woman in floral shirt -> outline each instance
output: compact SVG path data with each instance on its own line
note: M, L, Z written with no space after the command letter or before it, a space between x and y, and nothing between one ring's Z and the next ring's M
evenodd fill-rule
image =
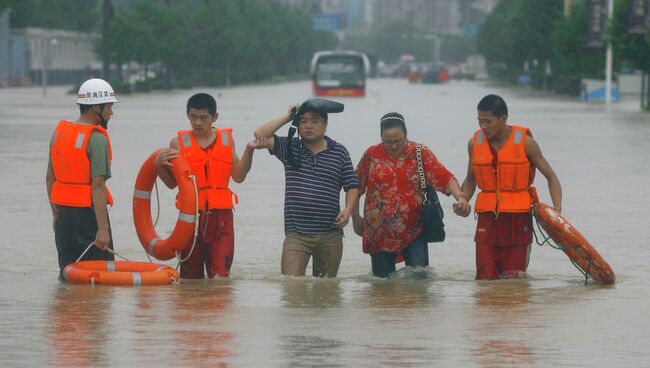
M417 143L407 140L407 130L403 116L398 113L388 113L380 119L382 143L372 146L366 150L357 167L356 171L360 186L360 195L366 194L363 219L359 214L358 207L352 213L354 229L356 233L363 237L363 251L371 255L373 275L379 277L388 277L395 269L395 263L403 257L407 266L429 266L427 241L421 237L423 229L418 218L423 197L417 170L416 149ZM422 158L427 181L432 187L446 195L452 194L457 201L456 206L469 209L469 204L454 176L439 162L430 149L423 145Z

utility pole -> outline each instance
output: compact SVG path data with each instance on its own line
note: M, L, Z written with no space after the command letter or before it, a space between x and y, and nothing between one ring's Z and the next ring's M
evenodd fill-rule
M102 7L102 77L106 80L110 79L109 77L110 67L111 45L111 38L110 27L111 19L113 15L113 8L110 0L103 0Z
M606 51L606 70L605 93L605 101L607 104L611 103L612 95L611 97L612 79L612 65L613 53L612 46L611 42L608 41ZM608 0L608 23L610 23L613 17L614 4L612 0Z

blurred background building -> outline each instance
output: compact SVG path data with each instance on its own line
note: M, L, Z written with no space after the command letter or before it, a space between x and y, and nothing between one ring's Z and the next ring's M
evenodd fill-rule
M336 30L341 32L343 38L347 32L367 32L377 25L400 20L407 21L429 32L439 34L473 35L477 32L478 27L491 12L500 0L277 0L282 4L288 6L297 6L308 10L313 14L315 27L320 27L324 30Z

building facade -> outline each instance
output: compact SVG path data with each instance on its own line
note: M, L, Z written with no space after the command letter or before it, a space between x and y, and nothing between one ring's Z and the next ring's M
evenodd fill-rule
M9 38L9 68L8 84L14 86L42 84L46 72L48 85L78 84L89 78L100 74L101 64L92 50L98 36L80 32L35 28L24 28L26 29L11 30Z

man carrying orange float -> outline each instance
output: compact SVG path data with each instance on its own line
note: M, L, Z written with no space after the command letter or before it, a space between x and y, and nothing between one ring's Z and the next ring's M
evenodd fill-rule
M105 183L111 176L111 167L112 151L107 131L107 124L113 114L112 105L117 102L113 88L103 79L89 79L80 86L76 102L80 110L79 118L72 122L61 120L54 131L50 143L50 154L46 178L46 184L53 215L53 225L60 269L59 279L63 279L62 272L67 265L76 261L86 251L84 260L114 260L114 255L107 250L113 249L107 206L113 203L112 197Z
M181 155L187 160L195 177L198 194L199 223L195 243L186 246L181 254L181 278L192 279L204 278L204 266L209 278L216 276L228 277L233 260L234 252L233 201L237 203L237 196L228 188L231 177L237 183L243 182L252 165L252 156L257 143L253 141L247 144L241 159L236 155L231 128L216 128L212 126L219 116L215 99L208 94L199 93L190 97L187 103L186 112L192 130L181 130L170 142L169 148L161 150L155 162L159 177L170 188L175 188L177 183L170 169L173 164L169 162Z
M531 216L531 205L538 200L532 185L536 168L546 177L553 206L557 211L561 211L562 191L559 179L550 165L543 156L540 148L527 127L507 125L508 113L506 103L501 97L494 95L487 95L478 104L478 120L480 129L475 132L468 145L469 160L467 175L461 187L467 198L471 200L477 185L481 190L476 199L475 210L478 216L475 238L476 246L476 279L492 279L524 276L527 269L533 236ZM466 216L471 211L467 208L462 208L454 204L454 213Z

